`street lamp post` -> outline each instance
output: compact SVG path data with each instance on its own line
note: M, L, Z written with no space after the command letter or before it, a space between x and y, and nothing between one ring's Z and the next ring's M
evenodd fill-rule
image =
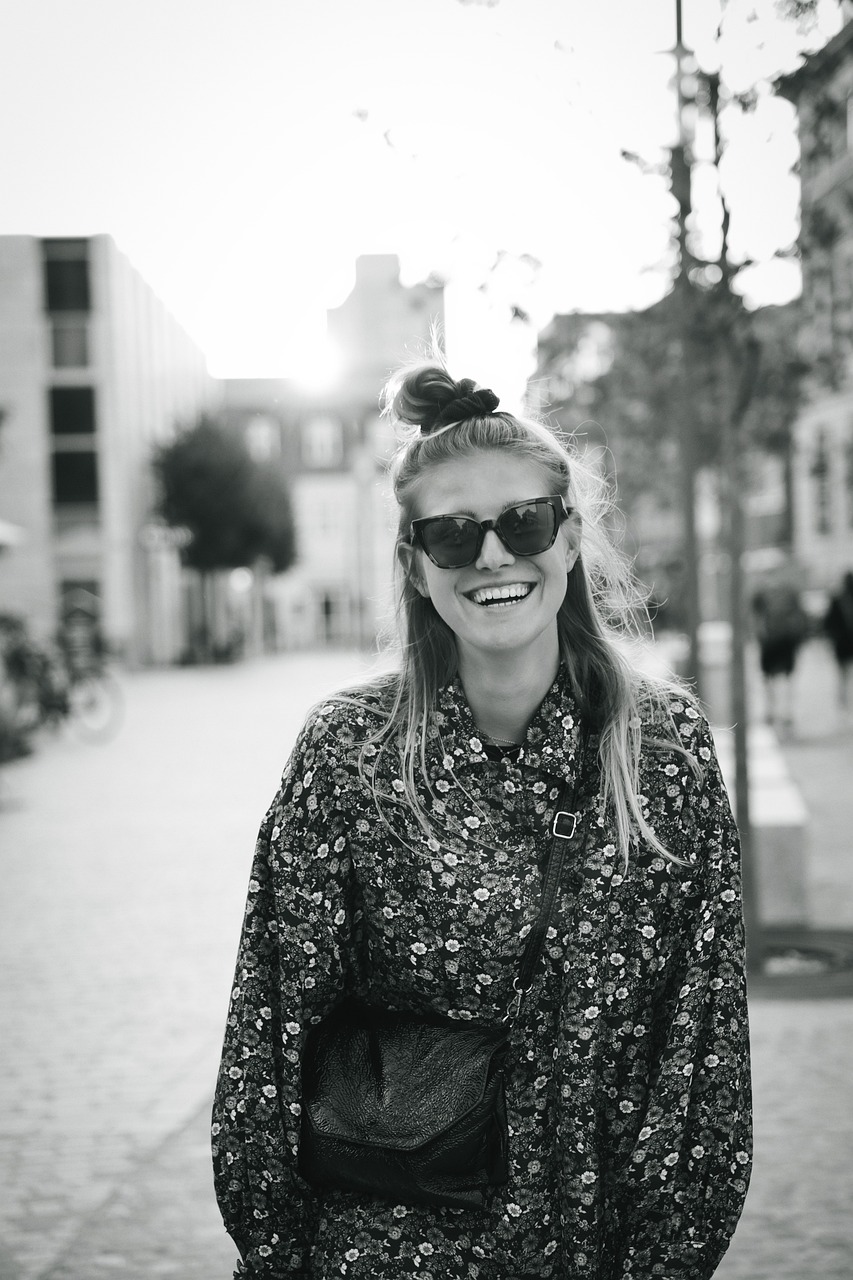
M743 424L754 385L758 356L757 348L749 346L744 350L740 380L734 395L721 395L723 472L727 479L727 545L730 567L730 708L734 726L734 796L742 849L744 915L749 943L748 964L753 973L761 968L763 947L755 871L749 799L748 734L748 706L745 664L746 627L742 558L744 546L743 477L743 449L737 433ZM690 255L687 240L687 224L691 209L689 136L684 112L689 100L685 90L685 62L688 56L682 37L682 0L675 0L676 32L676 87L678 114L678 140L671 154L672 191L678 202L679 274L676 282L683 333L688 332L691 315ZM695 490L697 465L693 421L682 409L680 437L684 495L685 597L690 648L688 675L694 682L698 697L702 696L702 669L699 642L700 612ZM728 258L728 209L723 198L723 233L720 266L726 299L733 303ZM721 386L730 389L738 363L733 336L727 336L720 372ZM718 83L712 83L711 104L715 138L715 163L719 172L720 150Z
M743 438L745 422L758 374L760 351L757 341L748 334L737 350L738 328L727 323L720 379L722 387L735 388L733 393L721 397L722 472L727 481L725 489L727 514L726 533L729 568L730 653L729 658L730 712L734 728L735 804L741 842L744 913L748 943L748 967L751 973L760 972L763 964L764 941L760 915L750 803L748 739L749 711L746 669L747 623L748 609L742 560L746 543L744 503L746 451ZM721 191L723 212L720 257L721 282L730 317L735 314L728 249L729 209L724 195ZM719 173L722 147L719 123L720 97L719 75L709 78L709 100L714 130L714 161Z
M678 206L677 224L679 261L675 287L677 310L680 319L682 368L681 393L677 398L676 410L679 414L678 434L682 476L684 571L684 595L687 633L689 646L686 675L700 699L702 695L702 671L699 641L700 610L698 561L699 551L696 527L696 454L693 419L687 411L687 366L689 347L685 336L689 331L691 302L689 268L690 258L687 240L688 222L691 210L691 177L688 134L685 116L687 101L684 85L686 49L683 42L681 0L676 0L675 82L678 114L676 141L670 152L671 189Z

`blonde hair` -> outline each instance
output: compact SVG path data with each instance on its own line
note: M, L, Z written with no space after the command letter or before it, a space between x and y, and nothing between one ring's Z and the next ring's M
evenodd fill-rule
M561 658L583 722L599 736L599 757L602 773L601 805L611 807L624 860L633 836L639 835L660 853L674 859L644 819L639 793L639 769L642 750L647 747L682 751L669 708L673 684L643 675L627 655L626 643L651 633L644 601L627 560L616 545L610 527L614 506L611 492L597 470L545 423L493 410L430 430L428 424L452 418L453 404L470 393L473 383L457 383L435 359L400 370L388 383L383 396L383 411L397 427L402 442L390 466L394 492L399 508L398 544L408 542L420 481L433 467L479 451L506 450L539 466L547 480L547 492L560 495L582 518L582 549L567 579L567 592L556 617ZM440 691L457 674L458 660L454 633L416 587L411 573L396 555L397 628L401 645L401 672L386 720L368 741L386 748L397 744L406 799L422 830L434 837L433 822L418 797L418 777L429 785L426 758L427 733ZM655 737L643 737L642 720L655 724Z

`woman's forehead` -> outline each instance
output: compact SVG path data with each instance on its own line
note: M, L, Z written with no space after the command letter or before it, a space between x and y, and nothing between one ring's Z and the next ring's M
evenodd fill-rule
M480 518L513 503L547 495L554 491L554 482L547 469L532 459L493 450L480 450L439 463L426 470L417 482L414 493L415 516L449 513L470 514Z

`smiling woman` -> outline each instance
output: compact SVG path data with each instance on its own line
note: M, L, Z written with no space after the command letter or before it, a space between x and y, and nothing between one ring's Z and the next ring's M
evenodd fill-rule
M739 1218L749 1177L751 1122L738 840L707 723L687 690L642 676L626 659L619 640L636 622L638 593L608 536L601 487L572 449L542 424L500 411L497 396L435 363L403 370L386 391L385 408L403 437L391 471L400 511L396 558L401 651L399 671L316 707L303 729L258 839L215 1106L214 1155L219 1206L242 1255L238 1276L364 1280L534 1280L630 1280L653 1275L705 1280L713 1274Z
M415 590L429 602L454 636L460 674L480 729L488 735L522 740L532 713L553 680L559 664L558 613L566 593L566 579L578 556L579 520L564 507L562 497L539 499L533 496L552 480L537 462L495 450L479 451L432 467L418 487L415 508L426 513L412 522L411 541L399 543L399 551ZM446 526L453 526L453 535L441 532ZM530 687L532 677L541 687Z

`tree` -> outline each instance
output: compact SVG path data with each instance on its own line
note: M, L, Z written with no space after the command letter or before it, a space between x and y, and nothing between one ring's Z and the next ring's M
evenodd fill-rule
M160 488L158 512L169 525L188 529L192 537L181 553L185 564L202 572L254 565L263 556L277 573L292 565L295 555L295 538L289 491L283 475L272 467L261 466L252 459L242 437L211 417L202 416L195 426L182 432L173 442L157 450L153 464Z
M194 657L218 657L220 648L229 656L233 656L233 638L219 646L212 644L214 599L213 574L219 570L260 565L279 573L294 563L295 535L289 491L282 471L271 465L262 466L253 460L243 437L217 420L203 415L196 424L154 454L153 468L161 489L157 509L167 524L188 530L191 537L180 553L185 564L201 573L203 620L199 634L193 636L191 648Z
M731 262L728 241L730 212L719 166L733 122L755 110L760 99L772 93L772 83L763 79L749 92L736 92L725 84L721 72L704 73L681 45L678 20L679 103L710 124L704 131L705 164L715 169L719 211L719 248L699 236L693 222L690 194L693 137L688 130L670 157L671 185L680 207L672 238L679 241L679 272L670 291L659 303L638 314L556 318L540 342L538 378L545 378L551 391L551 406L565 427L580 426L586 437L604 439L618 475L620 496L626 507L652 496L663 510L674 508L686 481L679 471L679 437L686 424L694 468L719 467L732 389L747 352L761 352L757 368L749 377L750 400L742 416L741 448L768 451L788 463L793 423L802 400L804 376L810 371L798 349L799 304L748 311L734 287L738 274L752 262ZM561 377L561 371L584 365L579 357L589 327L603 323L611 333L608 359L587 377ZM780 0L775 19L797 23L800 42L807 46L814 27L816 4L809 0ZM628 151L623 158L658 175L662 170ZM720 0L721 26L734 5ZM795 256L790 246L777 251L779 257Z

